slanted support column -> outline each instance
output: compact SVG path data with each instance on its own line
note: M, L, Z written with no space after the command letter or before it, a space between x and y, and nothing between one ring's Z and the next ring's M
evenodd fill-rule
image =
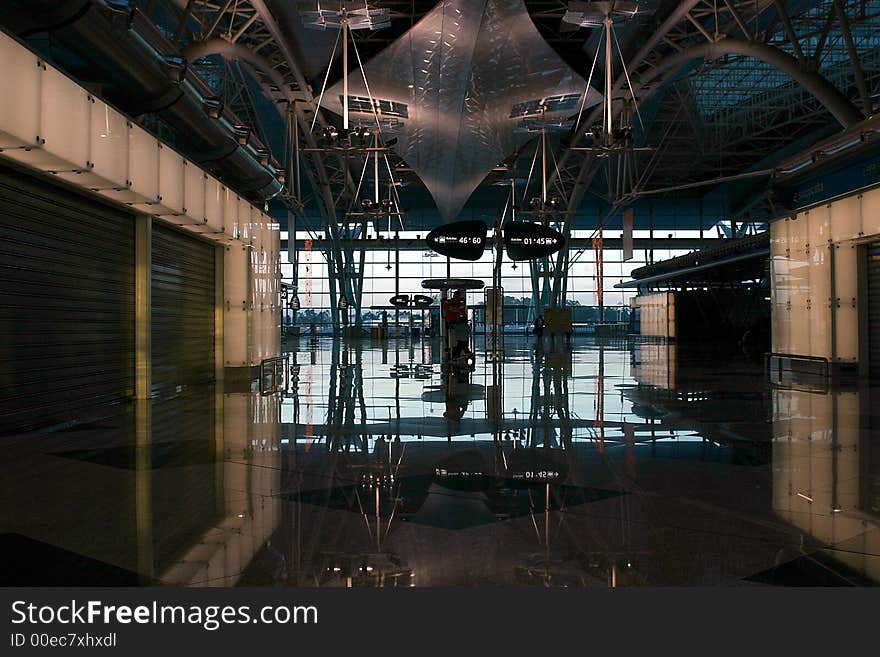
M536 260L529 260L528 264L530 272L530 278L532 286L532 305L531 312L527 319L528 323L532 321L543 312L542 299L540 288L539 265Z
M334 335L338 335L340 331L341 320L340 319L340 312L338 307L337 286L338 282L337 269L337 262L332 249L324 252L325 257L327 264L329 299L330 303L330 312ZM339 294L343 294L340 288Z

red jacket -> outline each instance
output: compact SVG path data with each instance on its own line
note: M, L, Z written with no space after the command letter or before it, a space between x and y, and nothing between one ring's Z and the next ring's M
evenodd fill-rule
M467 320L465 303L453 298L444 300L442 304L443 315L446 322L454 323Z

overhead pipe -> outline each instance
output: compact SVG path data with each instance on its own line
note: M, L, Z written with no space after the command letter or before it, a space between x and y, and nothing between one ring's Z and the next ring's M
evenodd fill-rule
M876 145L880 131L880 114L876 114L853 125L848 128L813 145L793 156L785 160L777 167L780 182L787 182L801 173L812 168L829 162L834 158L855 148L872 144Z
M0 23L23 38L48 31L62 45L87 61L99 72L101 88L99 95L126 113L136 117L154 113L175 131L179 147L188 157L233 189L250 199L262 201L277 195L284 187L268 164L267 150L253 138L243 146L235 117L213 96L210 87L188 67L186 61L169 41L156 29L155 25L127 0L10 0L0 3Z

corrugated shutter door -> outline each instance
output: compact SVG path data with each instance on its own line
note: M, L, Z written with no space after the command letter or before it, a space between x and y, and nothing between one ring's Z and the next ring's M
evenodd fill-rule
M867 266L868 280L867 288L868 292L868 337L869 359L869 371L871 377L880 377L880 244L875 243L868 246L868 262Z
M215 247L155 221L152 232L152 395L163 397L172 396L189 386L214 381L214 253Z
M132 397L134 385L134 217L24 173L0 167L0 433L8 433L85 419L107 411L105 406Z

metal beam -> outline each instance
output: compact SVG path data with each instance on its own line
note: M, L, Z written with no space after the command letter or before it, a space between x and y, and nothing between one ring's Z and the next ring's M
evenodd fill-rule
M725 55L736 54L758 59L787 74L819 100L844 128L851 126L864 118L861 112L835 87L825 78L817 73L803 70L794 57L776 47L758 42L727 38L716 42L696 45L668 57L658 62L649 70L641 75L634 84L646 85L666 72L677 69L692 60L698 58L717 59Z
M841 30L845 41L849 57L865 115L870 116L873 111L873 105L862 68L859 59L858 53L852 37L849 21L841 0L834 0L834 7L841 26Z
M288 102L293 102L294 94L281 74L271 63L267 58L238 43L233 43L221 38L216 38L203 41L193 42L186 47L183 52L184 57L189 61L212 55L219 55L226 59L244 61L268 77L279 89L284 95Z
M231 42L226 39L210 39L202 44L195 44L188 50L191 57L219 54L224 57L239 59L260 73L269 83L257 78L265 93L286 120L288 109L279 103L278 93L282 94L288 107L292 106L303 138L302 145L307 149L317 147L311 131L312 116L316 113L316 124L321 127L329 125L321 114L310 87L287 40L265 0L246 0L253 12ZM333 180L340 177L342 188L353 194L355 186L345 162L339 157L340 176L328 174L325 161L321 154L314 152L302 155L306 163L306 174L313 188L331 240L327 254L329 267L336 270L336 276L331 278L331 287L339 286L338 292L354 302L355 288L350 277L346 276L346 255L355 263L354 254L339 248L340 233L336 213L337 204L333 189ZM270 38L254 49L246 48L238 41L249 28L262 35L268 33ZM278 61L274 64L257 52L270 44ZM278 67L286 65L287 75ZM181 6L185 0L174 0ZM241 9L241 5L236 2L236 8ZM334 296L337 290L331 289Z
M656 46L664 41L667 36L702 0L683 0L647 38L644 44L626 64L627 70L631 70L645 61ZM596 172L594 167L595 157L590 153L583 161L568 199L566 217L562 232L567 238L570 232L571 223L584 195L589 187ZM551 303L558 303L561 299L564 255L557 254L554 276ZM578 143L597 120L601 113L601 106L597 106L591 112L588 118L581 123L571 140L572 144ZM626 71L620 73L612 86L612 94L616 93L627 82ZM565 150L556 168L561 171L565 170L568 159L574 151ZM557 174L552 174L551 181L555 180Z
M806 58L801 47L797 36L791 22L790 18L786 12L784 0L773 0L779 17L782 23L787 36L794 50L798 60L802 66L806 66Z
M748 28L740 14L735 7L731 0L724 0L724 3L739 28L747 40L751 40L755 37Z

